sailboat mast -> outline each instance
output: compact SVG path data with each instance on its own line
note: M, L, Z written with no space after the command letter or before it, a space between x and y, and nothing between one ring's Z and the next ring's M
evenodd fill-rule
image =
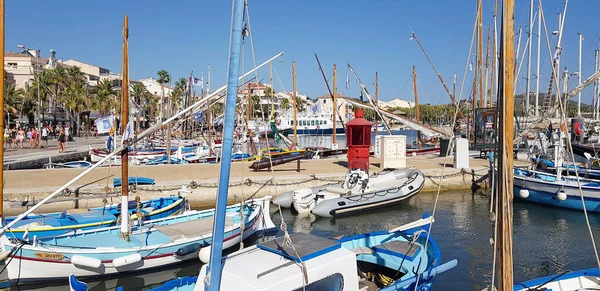
M378 78L378 72L376 72L375 85L375 90L376 106L379 106L379 101ZM375 135L378 135L378 120L376 116L375 121Z
M336 100L337 96L337 68L336 64L334 64L333 69L333 86L332 107L333 111L332 117L333 127L333 141L332 139L333 144L337 144L336 127L337 104Z
M222 157L220 165L219 182L216 205L214 222L212 234L213 239L210 257L210 264L208 268L209 275L208 290L216 291L220 289L222 266L221 268L224 233L229 182L234 129L235 113L238 83L238 72L240 65L243 20L244 10L244 0L234 0L231 27L231 33L229 53L229 61L227 89L225 106L222 150Z
M0 0L0 59L4 60L5 50L5 0ZM3 88L0 91L0 114L2 114L2 118L0 118L0 129L3 135L5 129L4 116L4 77L4 70L1 70L0 75L0 88ZM3 222L4 215L3 206L3 192L4 186L3 167L0 171L0 226ZM4 143L3 141L1 146L0 144L0 161L2 161L2 165L4 165Z
M530 0L529 23L528 31L529 29L528 54L526 84L525 110L525 117L529 117L529 113L530 101L529 103L530 95L530 90L531 68L531 62L533 35L532 36L533 29L534 7L534 0Z
M579 49L578 68L578 85L580 86L582 82L582 49L583 37L581 33L578 33L579 41ZM581 118L581 97L582 95L581 90L578 94L578 105L577 110L578 114Z
M513 157L514 121L514 80L515 76L514 67L515 60L514 47L514 0L505 0L503 4L501 39L498 86L499 124L498 159L498 167L499 171L498 180L498 212L497 217L499 230L496 244L498 249L498 291L513 291L513 285L512 225L513 215L512 203L513 195Z
M413 65L413 72L412 76L413 82L413 88L415 104L415 121L420 124L420 114L418 96L417 84L416 80L417 76L416 71L416 66ZM421 136L421 132L417 130L417 139L418 149L422 148Z
M208 139L208 143L210 155L213 155L213 151L212 132L212 126L211 101L207 101L207 130L208 134L207 135ZM208 78L210 78L210 65L208 65ZM205 93L208 95L211 93L207 92Z
M538 0L538 19L537 42L537 56L536 63L537 61L536 70L536 81L535 104L535 117L539 116L539 100L540 78L540 65L541 35L541 29L542 25L541 20L542 15L541 6L541 0Z
M297 146L297 103L296 105L297 96L296 89L297 91L296 82L296 65L295 61L293 62L292 63L292 67L293 87L292 103L293 107L293 139L294 147ZM335 121L335 116L334 118L334 123Z
M127 127L129 116L128 103L129 105L128 96L129 91L128 50L128 38L129 34L128 25L128 17L126 14L124 17L123 42L123 72L121 88L122 95L121 102L121 119L122 139L126 138L128 129ZM129 182L128 169L128 149L126 148L121 153L121 231L121 237L129 242L128 195ZM127 141L123 140L123 144L127 144Z
M478 77L479 103L478 107L481 108L484 106L483 85L483 11L482 0L479 0L480 4L479 5L479 13L478 20L479 18L478 29L478 62L477 67Z

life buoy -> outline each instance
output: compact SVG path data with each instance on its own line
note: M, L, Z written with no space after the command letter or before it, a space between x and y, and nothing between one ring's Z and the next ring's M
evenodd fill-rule
M583 123L579 121L574 123L574 128L576 135L580 136L583 135L584 130Z

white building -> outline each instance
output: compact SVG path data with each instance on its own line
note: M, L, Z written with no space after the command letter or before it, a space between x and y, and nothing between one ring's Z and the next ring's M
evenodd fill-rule
M14 84L17 89L25 88L26 84L31 84L35 77L35 73L40 71L47 67L49 60L48 58L43 58L39 57L39 51L32 50L30 51L23 51L22 53L6 52L4 60L4 68L7 74L8 81Z
M138 80L144 85L147 91L156 96L161 96L162 92L161 89L161 85L158 81L151 77L147 78ZM173 88L165 85L164 88L164 96L169 96L170 94L173 90Z
M84 74L89 85L93 86L97 86L100 81L104 79L107 79L111 81L121 79L121 75L116 73L112 73L109 69L74 60L73 59L62 62L61 64L69 66L74 66L79 67Z

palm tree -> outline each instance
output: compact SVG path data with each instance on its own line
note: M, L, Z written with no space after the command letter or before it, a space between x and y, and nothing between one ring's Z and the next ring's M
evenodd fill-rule
M164 95L164 84L166 83L170 83L171 81L171 77L167 71L163 69L157 72L158 77L159 77L157 81L161 84L161 90L160 109L160 118L162 122L163 115L164 99L163 101Z
M101 115L105 115L109 114L112 109L116 107L116 100L115 102L116 93L112 86L112 82L107 79L103 79L98 85L95 91L94 97L91 104L92 108L98 111Z
M281 109L285 110L283 111L287 111L289 110L291 106L290 105L289 99L287 98L283 98L280 105Z
M16 116L21 113L21 111L23 100L24 91L21 89L16 89L14 84L5 82L4 85L4 113L10 113Z
M31 90L35 91L36 97L39 93L39 100L41 108L39 108L39 112L41 112L41 118L43 123L45 110L44 105L49 103L50 99L53 93L51 89L52 85L52 70L43 70L35 74L33 82L31 86Z
M66 79L67 79L67 75L65 70L62 66L58 66L51 70L50 75L50 82L52 86L53 104L54 113L53 120L56 125L57 121L57 103L59 94L61 94L61 90L64 88Z
M144 111L147 120L149 118L148 114L147 109L150 104L154 104L157 102L152 102L152 96L149 91L146 90L145 86L141 83L136 83L131 86L132 88L132 97L134 101L140 108L136 117L136 125L137 123L136 131L139 132L140 128L140 116L141 112L139 111Z

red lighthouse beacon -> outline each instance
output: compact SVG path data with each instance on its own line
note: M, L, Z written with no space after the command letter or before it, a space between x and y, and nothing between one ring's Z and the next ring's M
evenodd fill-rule
M355 118L346 124L347 134L347 140L348 154L347 152L348 166L349 170L346 179L346 185L350 189L359 184L362 186L363 190L368 182L368 175L371 139L371 129L373 124L365 119L363 111L360 109L355 110Z

